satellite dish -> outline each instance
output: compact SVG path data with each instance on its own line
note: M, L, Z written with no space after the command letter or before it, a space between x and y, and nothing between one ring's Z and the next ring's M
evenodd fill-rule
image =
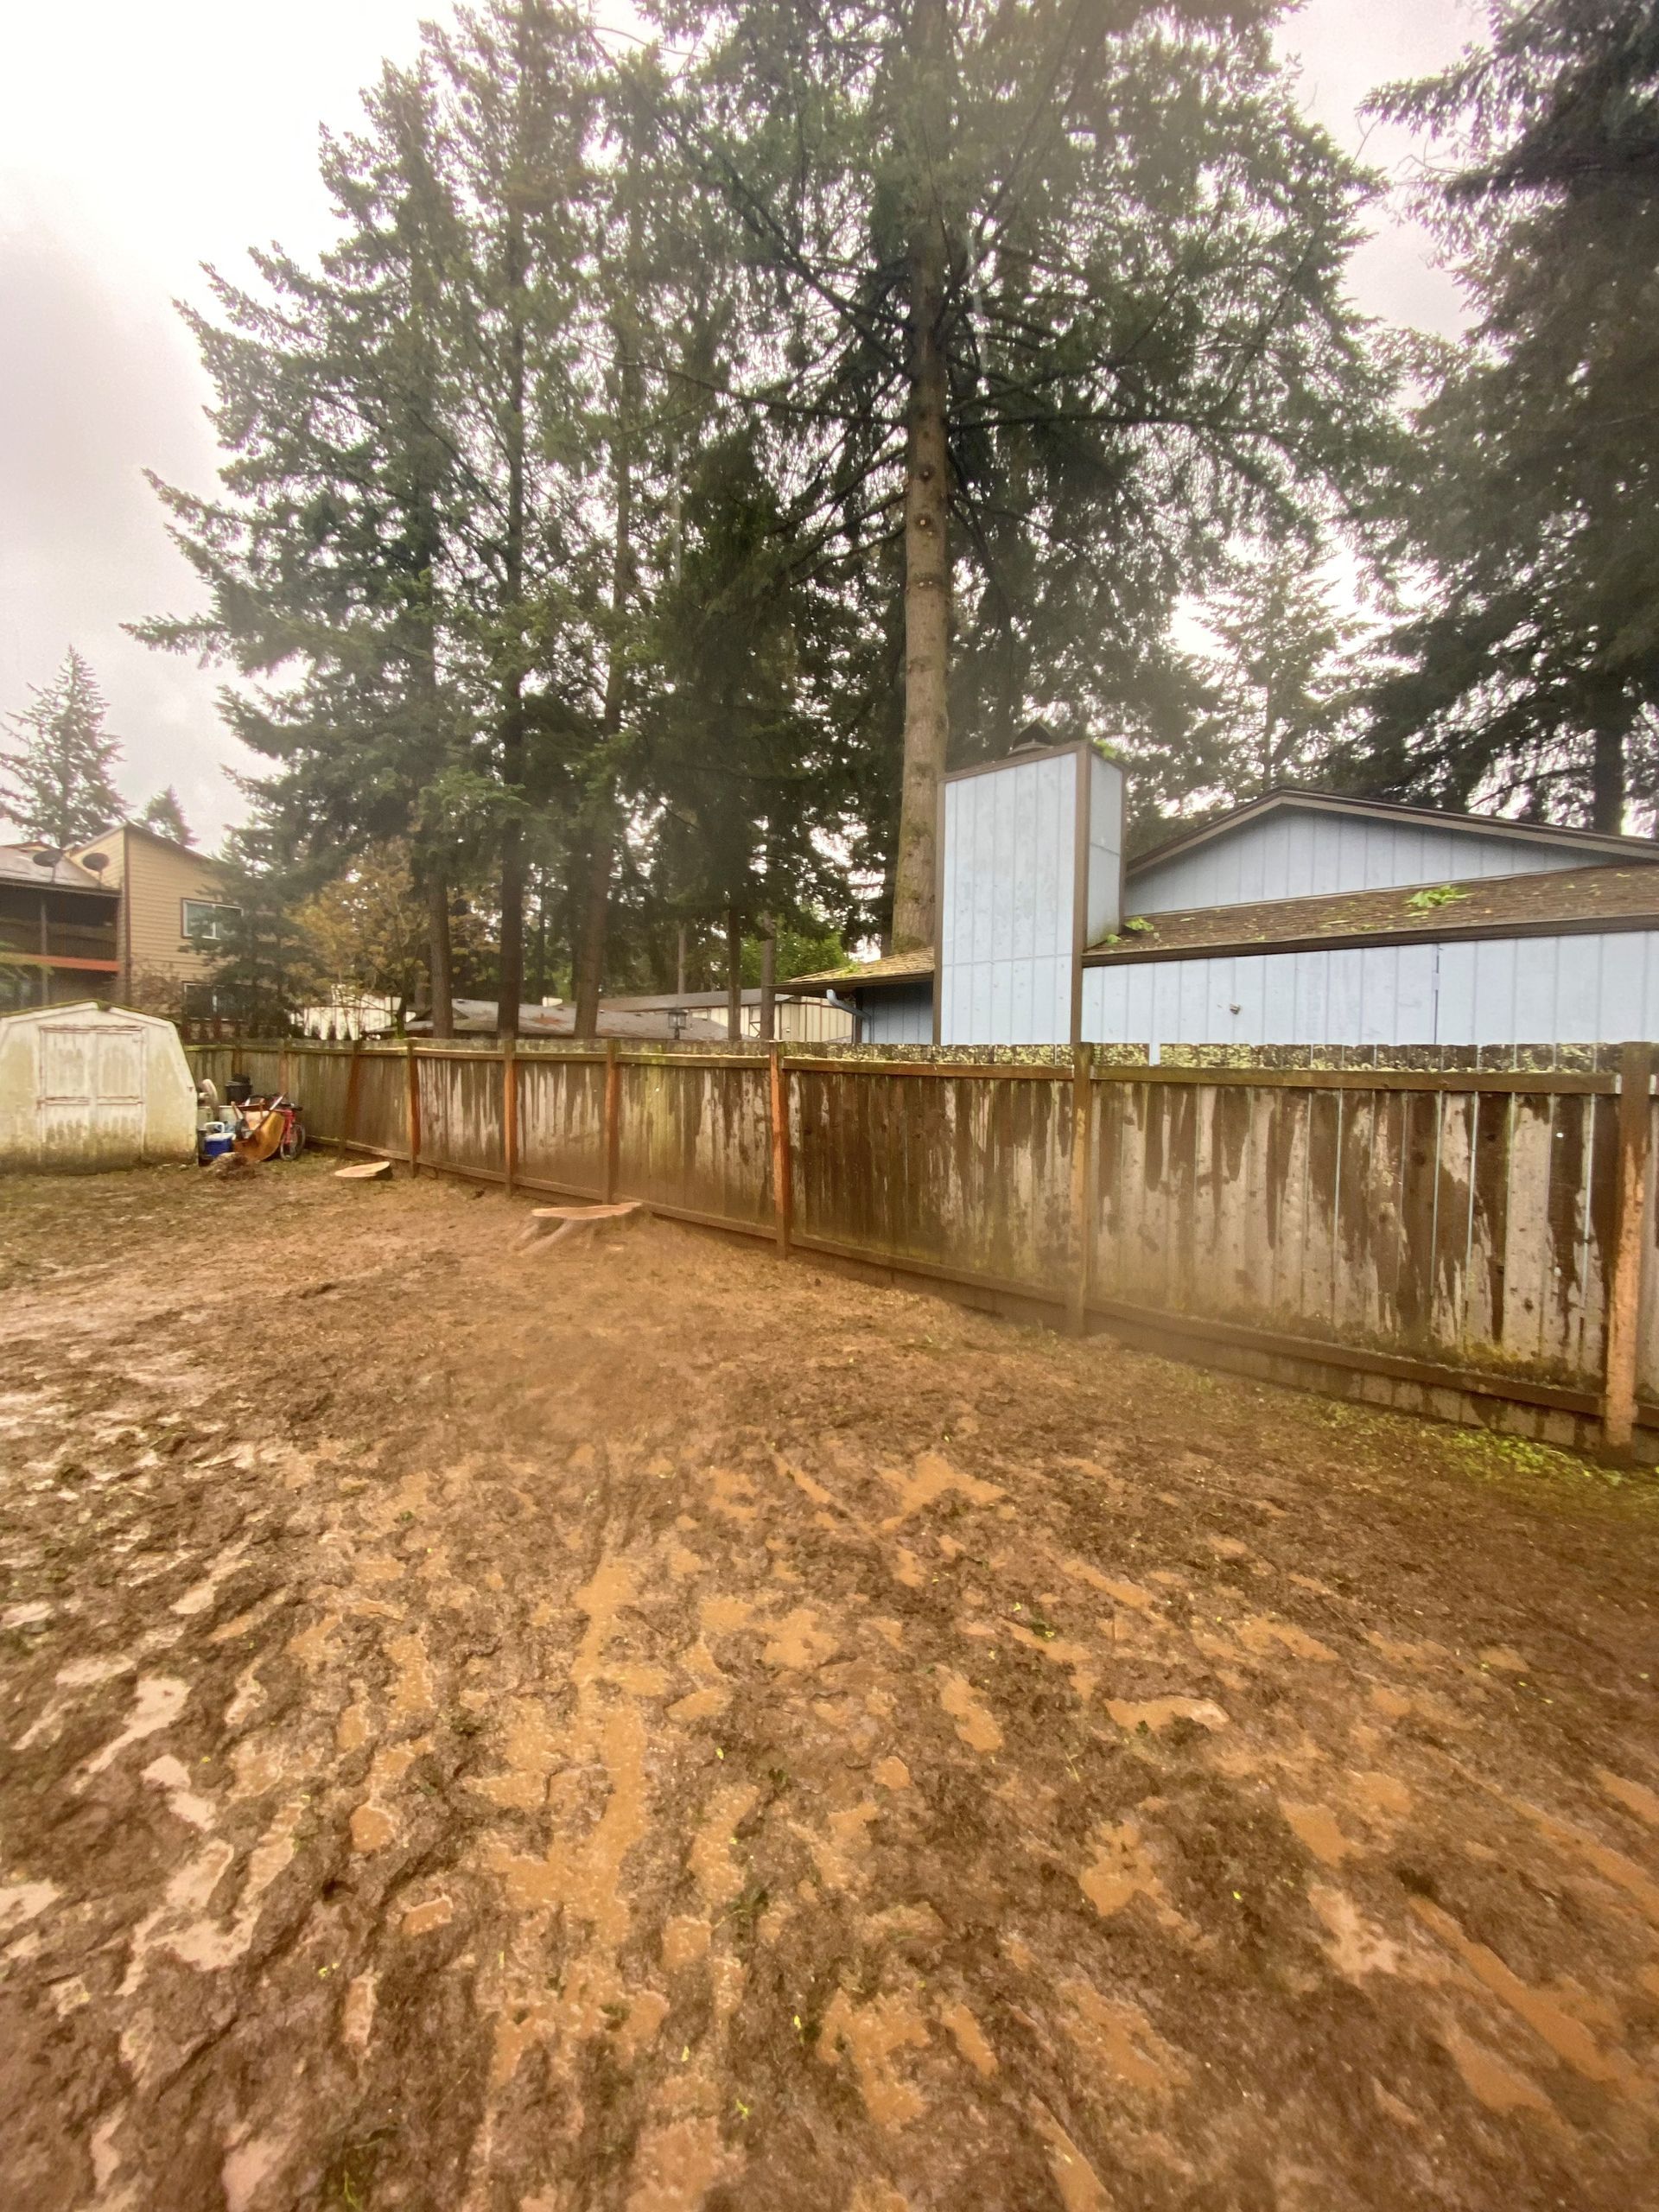
M49 871L54 870L62 855L58 850L49 848L39 848L31 852L30 858L33 864L43 870Z
M109 855L99 853L86 855L79 864L96 874L101 874L109 866Z

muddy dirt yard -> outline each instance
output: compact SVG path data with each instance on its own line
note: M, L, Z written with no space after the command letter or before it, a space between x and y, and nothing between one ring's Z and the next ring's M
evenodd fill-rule
M353 1186L312 1160L224 1184L191 1171L0 1185L0 2203L29 2212L270 2212L340 2207L447 2212L1126 2212L1645 2207L1659 2199L1659 1726L1655 1602L1659 1488L1551 1452L1331 1404L1051 1335L659 1222L593 1245L515 1251L527 1204L435 1182Z

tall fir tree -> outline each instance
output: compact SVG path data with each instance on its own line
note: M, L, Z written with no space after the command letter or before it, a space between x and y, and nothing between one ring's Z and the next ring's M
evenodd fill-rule
M135 818L138 823L182 846L190 847L195 842L189 829L175 788L170 785L149 800Z
M664 26L696 34L701 61L665 118L692 174L732 207L748 233L754 313L743 388L788 442L797 530L842 563L875 569L902 600L903 731L893 882L893 938L902 945L931 940L937 792L950 748L1001 750L1036 714L1106 734L1136 717L1139 684L1179 593L1204 585L1232 533L1253 523L1282 527L1322 507L1365 519L1387 458L1391 359L1347 303L1343 276L1367 181L1300 112L1269 49L1269 0L1080 11L1070 0L870 0L782 10L761 0L660 0Z
M1652 434L1659 383L1659 22L1649 0L1497 0L1487 39L1439 78L1390 88L1375 102L1379 112L1435 136L1446 151L1419 198L1475 311L1471 337L1446 358L1419 424L1427 464L1414 511L1424 602L1393 635L1393 669L1378 687L1363 773L1373 789L1459 806L1478 799L1529 816L1619 830L1632 801L1651 819L1659 747L1659 452Z
M431 70L388 68L365 98L363 131L324 141L322 175L341 218L342 235L313 270L278 251L256 254L257 289L214 278L219 318L186 312L214 385L225 495L206 501L158 483L179 543L210 593L206 614L135 626L149 643L216 656L253 683L222 695L222 713L245 744L276 766L249 789L273 832L266 852L303 886L326 877L365 844L401 838L428 915L428 969L436 1033L450 1031L449 896L486 804L473 758L475 702L456 617L472 563L469 518L480 496L453 432L454 339L448 277L462 219L443 165Z
M55 678L45 687L30 686L30 704L6 717L16 743L0 753L0 814L11 823L23 839L62 849L82 845L123 818L124 805L111 775L122 747L105 729L105 702L88 661L71 645Z
M1329 779L1356 698L1359 621L1337 609L1331 584L1319 574L1316 550L1293 540L1236 555L1226 580L1203 610L1215 646L1199 660L1211 704L1196 764L1217 795L1235 804L1282 784L1318 784Z

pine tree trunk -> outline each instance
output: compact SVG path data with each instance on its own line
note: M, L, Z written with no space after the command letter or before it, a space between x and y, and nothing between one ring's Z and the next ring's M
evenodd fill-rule
M1625 724L1622 712L1617 710L1595 728L1592 779L1592 828L1603 834L1618 835L1623 832L1626 792Z
M759 1014L759 1034L762 1040L771 1043L776 1036L776 978L777 925L775 917L767 916L763 924L761 978Z
M587 856L583 880L583 900L579 930L575 988L574 1036L590 1039L597 1037L608 926L609 896L613 864L613 846L608 831L596 830Z
M522 799L525 763L525 723L523 693L524 595L526 448L526 354L524 321L529 311L525 286L525 252L522 214L515 204L510 215L506 251L506 296L509 318L507 419L505 427L508 484L504 572L511 664L501 690L501 772L505 798L512 810L505 816L501 829L499 964L497 1029L500 1036L517 1036L523 995L525 861L523 821L514 804Z
M448 886L441 869L435 865L429 868L426 885L428 915L428 963L434 1039L451 1039L454 1034L453 964L448 893Z
M931 947L935 939L937 807L948 750L948 652L950 615L948 387L944 327L949 256L944 219L927 178L927 163L944 167L948 129L948 21L944 0L913 0L911 36L918 122L912 156L918 168L918 210L908 255L909 324L909 396L904 511L906 666L902 792L892 927L894 950Z
M677 925L677 937L676 978L675 987L677 996L683 999L686 991L686 927L683 923Z
M727 967L727 1008L728 1040L738 1041L742 1037L741 924L736 907L728 907L726 922Z
M632 583L632 442L638 376L626 322L631 294L613 324L613 355L618 412L613 447L615 512L610 595L613 626L601 728L608 751L620 734L625 705L624 618ZM608 788L594 801L595 827L589 846L585 906L578 966L574 1034L583 1039L596 1037L608 925L608 903L615 856L614 795ZM640 212L636 203L629 208L629 270L631 275L639 251Z

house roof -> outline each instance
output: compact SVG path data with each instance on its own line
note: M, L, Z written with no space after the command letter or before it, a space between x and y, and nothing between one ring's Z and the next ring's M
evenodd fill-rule
M136 821L124 820L114 823L75 849L78 854L91 851L123 831L143 837L168 851L215 871L226 872L227 864Z
M873 984L899 983L931 977L935 957L930 948L914 951L894 954L870 962L850 963L841 968L791 978L787 989L797 992L810 991L817 995L839 987L861 988Z
M1164 912L1134 918L1118 935L1102 939L1084 952L1088 965L1117 964L1271 950L1282 951L1370 944L1659 928L1659 870L1647 861L1617 866L1599 862L1571 869L1472 880L1437 887L1398 887ZM934 956L925 950L794 982L852 989L931 978Z
M98 874L64 855L55 857L49 868L40 864L35 855L52 849L40 845L0 845L0 881L24 885L32 889L49 888L118 897L116 887L104 884Z
M1514 936L1659 925L1659 874L1651 864L1592 864L1576 868L1476 880L1436 887L1398 887L1164 912L1137 918L1134 926L1090 948L1084 957L1090 965L1224 953L1318 948L1336 942L1351 944L1489 936Z
M1515 841L1604 855L1659 862L1659 841L1517 821L1503 817L1342 796L1300 786L1279 785L1255 799L1174 834L1128 863L1129 877L1255 820L1282 810L1329 812L1357 818L1408 823L1421 828L1440 827Z

